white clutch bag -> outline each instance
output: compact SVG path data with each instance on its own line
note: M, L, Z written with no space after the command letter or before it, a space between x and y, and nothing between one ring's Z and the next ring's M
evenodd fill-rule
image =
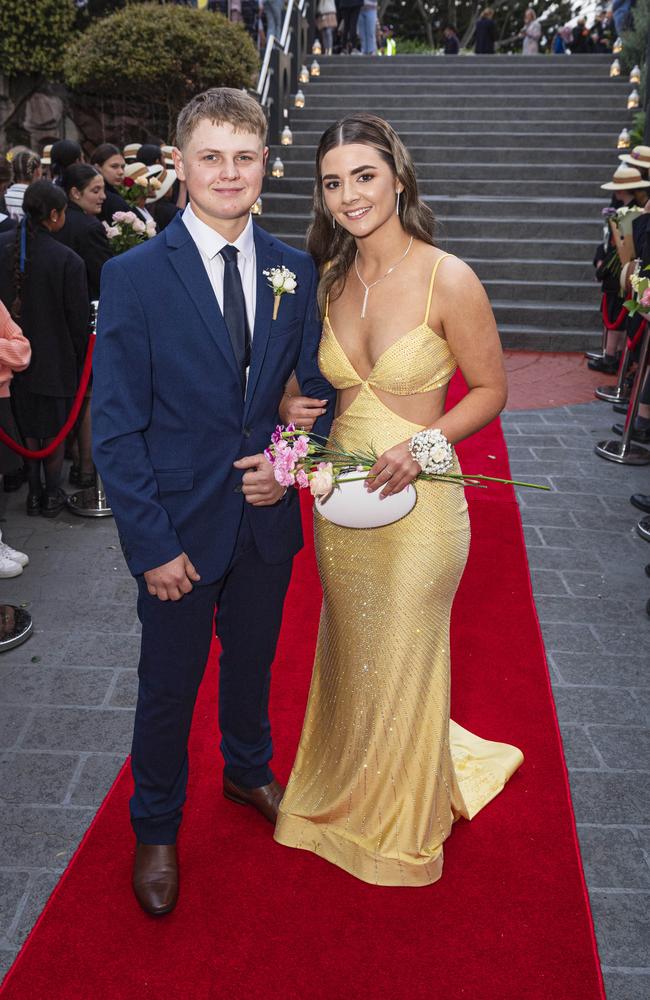
M327 497L315 499L315 507L321 515L333 523L347 528L372 528L384 526L399 520L407 515L413 508L417 500L416 489L411 484L399 493L380 500L380 491L369 493L365 488L364 481L356 470L340 475L340 481L355 480L335 487Z

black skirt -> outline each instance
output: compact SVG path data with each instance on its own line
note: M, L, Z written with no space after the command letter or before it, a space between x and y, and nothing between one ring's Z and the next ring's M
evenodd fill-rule
M74 402L74 398L49 396L33 393L21 386L16 385L13 394L13 403L17 424L23 437L42 438L52 438L57 435L65 423Z
M0 397L0 428L15 441L21 445L20 435L16 426L9 397ZM22 457L0 441L0 474L7 475L17 472L23 465Z

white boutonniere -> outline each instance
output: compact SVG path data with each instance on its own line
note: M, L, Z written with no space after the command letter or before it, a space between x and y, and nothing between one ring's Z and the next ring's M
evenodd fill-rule
M281 298L284 293L294 294L297 287L297 282L295 273L283 266L279 266L263 271L274 294L274 303L273 320L277 319Z

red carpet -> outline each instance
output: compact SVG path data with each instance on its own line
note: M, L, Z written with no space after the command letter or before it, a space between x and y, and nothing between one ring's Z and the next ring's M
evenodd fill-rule
M454 719L483 737L511 742L522 748L526 761L504 790L473 822L459 821L446 845L443 880L427 888L376 888L360 882L315 856L275 845L266 821L221 797L216 714L216 665L214 655L197 705L192 740L192 777L181 842L182 894L176 913L157 922L140 912L129 885L132 844L127 809L131 776L123 770L2 988L2 1000L313 1000L457 1000L593 1000L604 997L580 862L562 752L538 625L532 599L518 511L509 487L470 491L473 536L470 560L454 609L452 690ZM278 777L287 777L297 741L307 692L320 599L311 546L296 561L274 676L272 708ZM507 453L497 421L459 449L466 471L508 476Z

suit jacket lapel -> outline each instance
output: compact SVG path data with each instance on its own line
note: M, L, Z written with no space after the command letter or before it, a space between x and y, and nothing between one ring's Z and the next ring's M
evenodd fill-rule
M274 240L259 227L255 225L256 270L257 271L255 322L252 343L252 352L246 396L244 416L245 420L250 409L251 402L261 373L271 331L274 301L273 292L263 271L282 264L282 254L277 248L274 252Z
M220 351L239 379L240 375L232 347L228 331L198 249L184 224L178 215L166 228L167 242L171 249L170 258L173 267L186 288L194 304L198 310L208 330Z

